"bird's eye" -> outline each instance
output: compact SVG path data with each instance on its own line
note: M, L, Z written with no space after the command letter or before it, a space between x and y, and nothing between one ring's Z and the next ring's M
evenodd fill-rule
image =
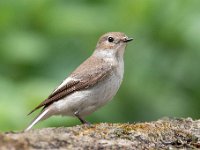
M112 37L108 37L108 41L111 42L115 41L114 40L114 38Z

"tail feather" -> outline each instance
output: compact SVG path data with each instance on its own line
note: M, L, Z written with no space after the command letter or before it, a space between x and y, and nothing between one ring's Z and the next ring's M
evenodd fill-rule
M40 113L31 123L24 131L28 131L37 123L41 120L45 119L47 116L48 111L49 113L49 109L46 109Z

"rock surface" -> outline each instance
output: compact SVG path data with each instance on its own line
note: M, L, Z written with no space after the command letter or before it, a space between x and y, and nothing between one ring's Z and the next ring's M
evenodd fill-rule
M41 129L33 129L28 132L8 133L0 133L0 150L8 150L39 149L168 149L172 148L179 149L200 149L200 120L193 121L191 118L183 119L167 119L161 119L157 121L144 123L127 124L115 123L114 124L108 123L103 123L91 125L90 126L84 125L79 125L72 127L47 128Z

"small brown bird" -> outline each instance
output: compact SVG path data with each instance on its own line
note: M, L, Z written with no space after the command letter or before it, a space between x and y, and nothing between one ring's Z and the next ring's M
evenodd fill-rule
M40 121L48 118L53 115L71 116L76 117L83 123L88 123L83 117L88 115L95 111L99 108L105 105L108 101L112 99L117 92L121 84L123 78L124 68L124 62L123 57L124 53L127 43L133 40L132 38L128 38L124 33L118 32L110 32L101 36L97 44L96 48L91 56L85 61L73 72L51 93L47 99L46 99L35 108L29 114L40 108L43 108L41 112L25 130L26 131L30 130L36 123Z

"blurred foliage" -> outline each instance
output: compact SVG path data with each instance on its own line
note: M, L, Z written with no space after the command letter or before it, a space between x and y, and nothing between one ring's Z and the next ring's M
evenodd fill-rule
M1 0L0 3L0 130L4 131L9 130L21 130L26 127L38 112L31 116L27 117L26 114L34 107L47 97L50 92L72 71L93 52L99 36L109 31L118 31L125 32L129 37L134 37L135 41L128 45L125 55L125 74L123 83L118 93L113 100L108 105L86 118L92 122L129 122L155 120L164 116L179 117L187 117L200 118L200 113L199 109L200 101L200 71L199 67L200 63L200 0L175 0L171 1L163 0L86 0L75 1L69 0L36 0L32 1L26 0ZM69 126L80 123L76 118L69 118L54 117L38 124L37 127L54 126Z

